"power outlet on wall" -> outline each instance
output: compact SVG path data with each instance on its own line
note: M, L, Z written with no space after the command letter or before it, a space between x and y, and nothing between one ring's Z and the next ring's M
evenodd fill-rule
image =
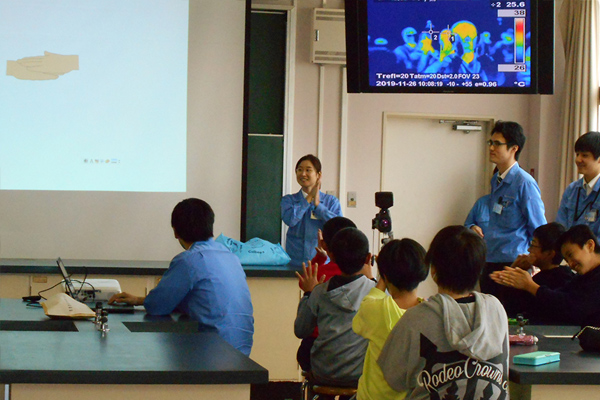
M356 192L347 192L347 207L352 208L356 208L357 203L357 199Z
M47 283L48 281L47 276L32 276L32 282L35 283Z

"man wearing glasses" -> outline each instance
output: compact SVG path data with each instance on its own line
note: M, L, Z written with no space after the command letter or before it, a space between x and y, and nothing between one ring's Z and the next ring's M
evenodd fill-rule
M491 162L496 164L498 170L492 178L489 202L489 224L484 235L480 227L476 225L466 225L483 237L487 246L486 266L480 280L481 291L497 296L506 307L511 288L504 287L491 280L489 274L512 264L520 254L526 253L533 236L533 231L539 226L546 224L545 211L538 185L532 176L521 168L517 161L526 141L522 128L517 122L503 121L498 121L492 130L491 138L488 142Z

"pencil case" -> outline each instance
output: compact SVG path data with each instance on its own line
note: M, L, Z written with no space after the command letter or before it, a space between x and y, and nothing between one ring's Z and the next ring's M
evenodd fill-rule
M540 351L528 353L513 356L513 364L531 365L536 366L560 361L560 353L556 352Z
M536 336L532 335L509 335L509 344L512 345L518 345L527 346L534 345L538 342L538 338Z

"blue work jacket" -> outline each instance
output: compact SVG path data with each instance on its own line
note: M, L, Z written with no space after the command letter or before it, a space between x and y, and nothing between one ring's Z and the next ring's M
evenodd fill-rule
M538 185L532 176L522 169L517 163L510 170L501 183L497 183L497 173L492 177L489 204L490 216L488 228L484 236L487 247L487 262L496 263L506 262L509 266L520 254L527 253L529 244L533 237L533 232L537 227L546 224L545 211Z
M320 203L317 207L312 203L308 203L301 190L294 194L283 196L281 203L281 216L283 221L289 227L286 238L286 250L291 259L290 265L297 267L310 260L315 256L318 242L318 230L322 228L325 222L334 217L338 216L342 216L341 207L338 200L335 196L330 195L319 192L320 199Z
M556 220L568 229L574 225L584 224L589 226L595 235L598 236L600 232L600 178L595 184L589 196L583 187L583 177L568 186L563 195L561 201L557 215Z
M474 225L480 226L485 236L489 225L490 215L490 210L489 206L490 200L490 194L482 196L478 199L470 211L465 221L464 225L469 228Z
M199 331L215 331L234 347L246 355L250 354L253 342L254 323L251 299L245 273L237 256L232 253L223 245L210 238L209 240L196 242L187 250L177 255L171 262L169 268L160 281L156 288L151 291L145 299L144 306L148 313L154 315L167 315L175 311L181 311L199 322Z

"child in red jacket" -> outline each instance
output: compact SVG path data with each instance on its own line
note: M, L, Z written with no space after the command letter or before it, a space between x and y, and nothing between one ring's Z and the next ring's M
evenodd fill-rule
M308 269L317 269L320 283L327 281L334 276L341 275L341 271L335 262L331 261L327 263L328 258L330 259L329 245L334 235L341 230L349 227L356 228L356 226L350 219L343 217L334 217L326 222L323 227L323 231L319 230L319 238L317 252L314 258L309 263ZM318 335L318 330L316 327L311 337L303 339L297 353L297 360L303 371L311 371L310 358L310 353L313 344ZM301 278L300 274L296 273L299 278L299 284L302 289Z

